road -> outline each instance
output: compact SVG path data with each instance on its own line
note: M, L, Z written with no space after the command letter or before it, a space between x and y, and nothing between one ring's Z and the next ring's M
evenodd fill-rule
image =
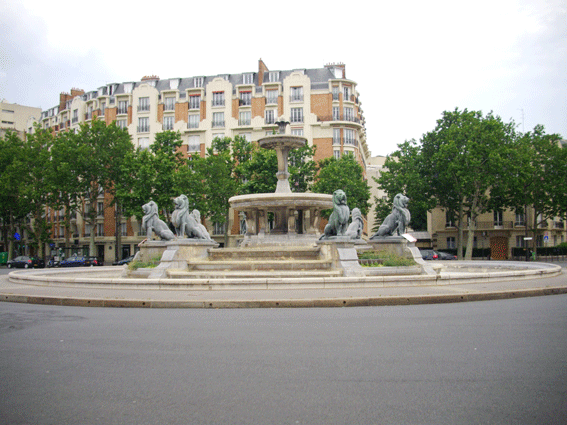
M416 306L300 309L159 310L62 307L0 303L0 424L339 424L567 424L567 294L500 301Z

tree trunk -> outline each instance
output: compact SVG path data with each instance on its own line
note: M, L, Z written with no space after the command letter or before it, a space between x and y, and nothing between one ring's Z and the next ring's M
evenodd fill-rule
M458 223L457 246L457 256L459 260L463 260L463 237L464 219L464 215L463 204L461 203L459 207L458 218Z

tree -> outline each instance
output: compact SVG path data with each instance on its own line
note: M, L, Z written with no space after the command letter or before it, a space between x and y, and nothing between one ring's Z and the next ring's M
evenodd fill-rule
M82 122L79 132L69 137L77 137L77 148L79 155L78 163L80 171L79 176L81 183L81 190L85 204L82 210L85 221L90 228L90 234L89 255L96 256L95 243L95 236L98 198L113 187L114 169L119 169L121 162L127 152L125 143L130 141L128 133L118 127L113 123L107 126L106 123L95 118L90 125Z
M47 168L53 189L50 195L49 204L56 210L64 210L65 246L66 251L70 249L71 221L75 216L81 204L81 185L79 163L79 159L78 138L74 137L72 132L60 132L54 140L51 150L51 166Z
M373 232L377 231L381 223L392 211L392 200L396 194L402 193L410 198L408 208L411 214L411 227L416 230L427 230L427 211L436 206L433 199L427 195L428 189L428 182L423 175L420 147L414 139L398 145L398 149L387 158L382 172L379 178L374 178L375 182L388 194L387 199L375 199L375 210L376 224Z
M360 209L361 213L365 216L369 210L370 189L363 175L363 170L352 154L345 154L339 159L332 157L323 159L317 164L318 172L315 182L312 187L314 192L318 193L333 194L334 190L342 189L347 196L347 201L348 205L351 210L356 207ZM330 215L330 211L324 211L323 215L327 217Z
M556 134L547 135L543 126L537 125L534 130L524 134L520 137L512 159L513 174L514 178L510 180L509 184L501 187L502 196L507 198L511 207L524 212L526 225L526 236L531 230L533 252L536 252L538 230L539 226L558 215L563 215L565 206L565 190L562 182L566 181L567 173L566 157L565 150L560 148L559 144L560 136ZM533 210L533 215L530 222L527 215L529 205Z
M457 213L458 240L458 257L462 259L463 233L468 222L468 233L466 259L471 259L477 216L494 208L502 208L506 206L505 198L491 195L492 189L510 180L510 160L514 154L516 137L513 123L503 123L501 118L490 113L484 118L481 111L455 110L451 112L445 111L442 118L438 120L436 128L422 137L421 157L423 176L429 183L428 194L436 201L437 205Z
M45 259L45 244L50 241L52 226L45 208L50 204L51 194L57 189L50 178L51 156L50 151L54 143L55 138L51 130L46 130L36 126L35 131L26 137L23 144L23 165L25 172L22 177L20 194L21 200L24 204L28 205L34 221L26 226L34 241L37 246L37 256Z
M233 157L230 148L232 143L232 139L228 138L221 139L217 138L213 140L211 147L207 149L207 158L202 158L198 157L193 160L191 165L197 176L203 183L203 188L205 211L205 215L209 217L213 222L225 226L225 246L228 246L228 234L229 212L230 208L228 200L233 196L237 195L240 187L239 182L235 177L236 160Z
M30 211L30 205L23 200L21 194L24 178L26 172L25 161L24 143L15 132L7 131L4 137L0 139L0 212L4 229L5 242L8 252L8 259L12 259L14 251L14 238L19 222L20 224Z

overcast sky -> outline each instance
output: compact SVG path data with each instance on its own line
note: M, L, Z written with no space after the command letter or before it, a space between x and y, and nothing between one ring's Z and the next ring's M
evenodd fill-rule
M168 78L227 73L256 72L261 57L270 70L287 70L299 68L320 68L331 62L345 62L348 78L357 82L366 122L368 144L373 155L386 155L394 151L398 144L433 130L443 111L458 108L494 113L528 131L542 123L548 133L558 133L567 139L567 0L478 0L474 2L443 0L392 2L364 2L289 0L275 6L265 1L189 1L129 2L102 0L91 2L60 0L3 0L0 4L0 97L10 102L47 109L58 104L59 94L75 87L89 91L111 82L139 81L145 74Z

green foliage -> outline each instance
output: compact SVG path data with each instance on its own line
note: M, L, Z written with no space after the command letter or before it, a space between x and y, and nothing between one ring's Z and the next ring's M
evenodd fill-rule
M155 257L154 257L150 260L145 262L141 261L131 261L127 266L129 270L136 270L142 268L153 268L157 267L160 263L161 259L161 256L157 256Z
M363 263L360 265L367 267L401 267L417 265L414 260L410 258L402 257L398 255L388 251L365 251L358 254L359 259L364 260L381 260L378 262Z
M323 159L317 164L318 173L316 182L312 186L313 191L317 193L333 194L335 190L342 189L345 193L347 197L347 203L350 209L359 208L363 216L366 215L369 209L370 189L363 175L363 170L352 154L345 154L338 160L333 157ZM323 214L326 218L330 215L331 211L324 211Z

